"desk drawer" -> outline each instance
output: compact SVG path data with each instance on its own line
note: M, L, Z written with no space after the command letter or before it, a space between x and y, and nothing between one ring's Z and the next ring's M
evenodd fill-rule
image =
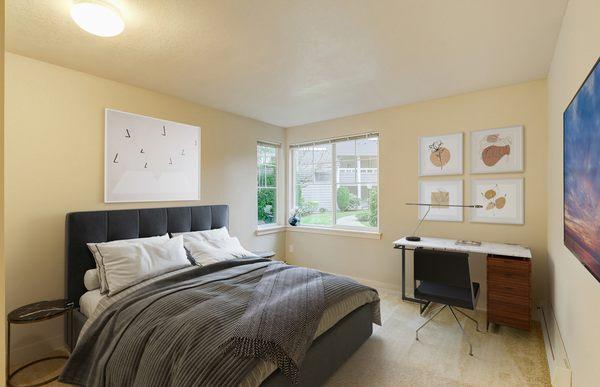
M510 296L523 297L529 298L530 294L529 281L510 281L502 280L498 278L488 278L487 285L488 283L488 292L505 294Z
M487 277L488 291L487 295L488 319L488 323L496 323L523 329L529 329L530 325L531 311L531 261L507 257L495 256L488 256L487 261Z
M488 274L492 273L495 277L522 279L529 279L531 267L530 260L525 260L509 258L500 258L496 256L488 256L487 261Z

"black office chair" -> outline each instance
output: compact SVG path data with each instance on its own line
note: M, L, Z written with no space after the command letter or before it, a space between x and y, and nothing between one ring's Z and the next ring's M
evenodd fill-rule
M430 250L419 248L414 251L414 298L444 305L416 330L416 340L419 340L419 331L448 306L461 330L466 337L469 345L469 355L473 356L471 343L455 313L457 311L476 323L476 330L481 333L477 321L460 310L452 307L459 307L474 310L476 305L480 287L479 283L471 282L469 269L468 254L444 251Z

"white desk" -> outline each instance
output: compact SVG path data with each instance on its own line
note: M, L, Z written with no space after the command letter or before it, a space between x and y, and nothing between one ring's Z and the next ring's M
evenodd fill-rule
M406 296L405 291L405 254L406 250L412 250L419 248L433 249L469 253L474 253L489 254L522 258L531 259L532 257L530 249L526 247L514 244L483 242L478 246L473 246L457 245L456 240L439 238L421 237L421 241L408 241L404 238L394 241L394 248L402 250L402 299L404 300L418 303L422 305L422 311L425 310L423 306L428 304L425 301Z
M439 238L422 237L420 241L413 242L402 238L394 242L394 248L408 247L412 249L422 247L422 248L443 250L470 253L492 254L497 255L509 256L532 259L531 252L529 248L515 244L511 244L487 242L483 242L478 246L473 246L457 245L456 240Z

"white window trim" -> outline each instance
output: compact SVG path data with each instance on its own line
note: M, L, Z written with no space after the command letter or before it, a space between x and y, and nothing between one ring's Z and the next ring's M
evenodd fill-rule
M380 171L379 167L380 153L380 134L377 132L365 132L367 133L356 134L325 139L289 144L287 148L288 176L288 208L286 212L286 220L291 216L291 207L295 207L295 188L294 183L295 179L294 166L293 149L300 146L326 142L333 143L358 137L376 134L378 138L377 145L377 220L378 218L377 227L357 227L336 225L337 207L337 188L335 160L335 146L332 146L332 184L333 224L327 226L309 225L287 226L288 231L304 232L317 234L351 236L362 237L370 239L381 239L382 235L380 231L381 220L380 203Z
M260 225L255 232L255 235L259 236L263 235L267 235L276 233L285 232L287 228L287 226L280 224L269 224L265 225Z
M352 229L338 226L334 228L330 226L304 226L300 225L298 226L287 226L286 230L290 232L296 232L317 234L326 235L332 235L350 237L355 237L367 239L375 239L380 240L382 237L382 232L359 228Z
M285 223L284 219L287 212L285 209L285 192L282 188L285 184L285 168L282 162L285 158L281 156L284 149L283 144L280 142L269 140L257 139L256 146L257 147L262 143L267 145L271 145L277 148L276 167L277 167L276 184L276 212L275 223L261 225L257 224L255 233L257 236L271 234L277 232L284 231L285 227ZM257 194L258 190L258 182L255 191ZM283 229L278 231L279 227Z

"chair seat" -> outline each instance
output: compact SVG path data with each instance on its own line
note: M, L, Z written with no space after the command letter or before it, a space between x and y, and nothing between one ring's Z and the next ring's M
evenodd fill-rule
M440 284L431 282L423 281L419 285L414 292L415 299L416 298L427 301L459 307L473 310L475 306L473 300L477 298L480 286L479 283L473 282L473 299L472 299L470 289L468 289Z

